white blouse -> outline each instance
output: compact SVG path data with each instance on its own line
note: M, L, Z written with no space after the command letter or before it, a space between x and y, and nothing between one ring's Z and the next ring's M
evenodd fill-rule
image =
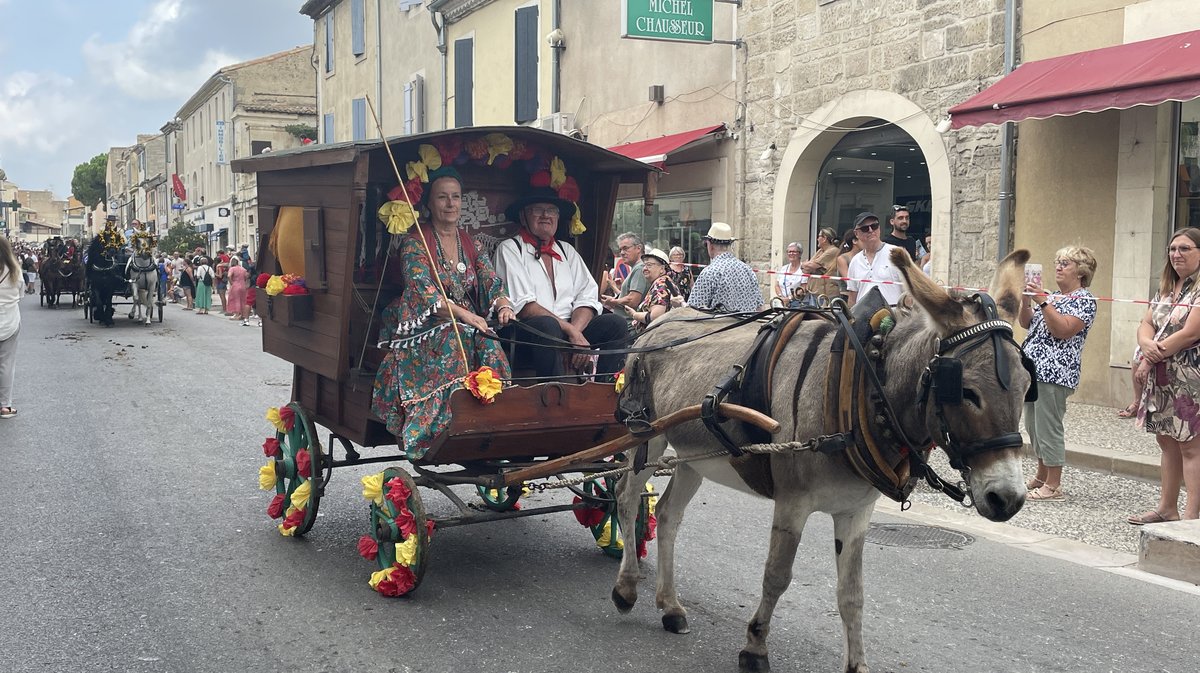
M573 311L580 307L590 307L599 315L602 311L602 305L598 299L598 287L582 258L570 244L560 241L555 241L555 248L564 259L560 261L552 258L553 284L541 260L534 257L536 248L517 237L500 242L497 248L495 264L497 272L503 279L514 310L518 313L530 302L535 302L561 319L569 320Z

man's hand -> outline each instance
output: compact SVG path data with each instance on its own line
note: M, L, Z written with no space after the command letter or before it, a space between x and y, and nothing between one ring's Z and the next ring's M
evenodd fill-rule
M573 345L580 348L590 350L591 344L584 336L582 331L569 323L565 323L563 329L568 341ZM577 370L580 370L590 363L591 353L574 353L571 358L572 367Z

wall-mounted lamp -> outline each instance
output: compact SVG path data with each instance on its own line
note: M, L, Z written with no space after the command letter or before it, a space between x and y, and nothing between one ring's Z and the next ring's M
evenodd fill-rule
M759 157L760 161L768 161L772 157L774 153L777 148L776 144L772 141L762 152Z
M945 116L935 125L935 131L939 134L943 134L950 130L951 126L951 120L949 116Z
M558 28L556 28L547 34L545 39L551 48L560 49L565 49L565 36L562 30Z

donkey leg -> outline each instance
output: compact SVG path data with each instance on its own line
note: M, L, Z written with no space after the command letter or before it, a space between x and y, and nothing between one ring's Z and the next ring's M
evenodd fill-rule
M616 583L611 595L612 600L620 612L625 613L631 610L637 598L637 584L639 580L639 561L637 555L637 519L645 486L654 472L654 466L649 466L640 472L627 474L621 478L617 485L616 492L618 511L624 550ZM647 464L651 465L658 462L667 447L665 438L657 437L647 442Z
M862 633L862 618L864 599L862 563L865 538L873 506L869 505L855 512L836 515L834 519L835 547L838 575L837 598L844 629L844 651L843 670L847 673L870 673L865 658Z
M679 464L657 506L657 580L656 605L664 612L662 622L665 629L674 633L683 634L690 632L685 610L678 599L674 576L674 550L676 538L685 508L698 490L703 480L702 476L686 464Z
M743 673L764 673L770 670L767 643L772 615L779 599L791 583L795 557L803 529L812 510L796 502L776 499L769 549L763 577L763 591L759 606L747 628L747 644L739 654L739 670Z

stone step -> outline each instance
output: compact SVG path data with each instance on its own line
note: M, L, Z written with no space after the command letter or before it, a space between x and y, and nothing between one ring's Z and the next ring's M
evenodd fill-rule
M1187 520L1145 525L1141 530L1138 568L1147 572L1194 584L1200 585L1200 520Z

